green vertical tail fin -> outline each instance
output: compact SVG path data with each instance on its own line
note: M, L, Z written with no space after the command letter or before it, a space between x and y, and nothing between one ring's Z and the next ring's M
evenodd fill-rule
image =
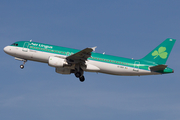
M157 64L165 64L168 58L173 47L176 40L175 39L171 39L169 38L164 41L158 46L143 58L141 60L149 62L155 62Z

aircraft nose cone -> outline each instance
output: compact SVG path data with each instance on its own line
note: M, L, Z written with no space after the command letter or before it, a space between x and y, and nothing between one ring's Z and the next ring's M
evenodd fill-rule
M4 52L7 53L8 51L8 47L6 47L8 46L4 47Z
M12 52L12 51L10 47L11 46L7 46L5 47L4 48L4 52L7 54L11 54Z

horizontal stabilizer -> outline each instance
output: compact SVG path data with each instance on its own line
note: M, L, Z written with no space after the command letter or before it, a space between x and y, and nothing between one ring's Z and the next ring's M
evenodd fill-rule
M153 71L162 71L168 66L166 65L158 65L156 66L150 67L150 70Z

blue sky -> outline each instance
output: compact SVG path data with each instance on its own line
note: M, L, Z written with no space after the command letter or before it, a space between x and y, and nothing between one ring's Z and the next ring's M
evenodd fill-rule
M0 71L1 75L0 86L0 120L18 120L22 119L27 120L60 120L58 119L69 120L75 119L84 120L107 120L111 119L138 120L180 120L180 80L179 48L180 30L180 21L179 8L180 2L177 0L161 0L157 1L131 0L88 0L41 0L37 1L33 0L29 1L17 0L1 0L0 9L0 42L1 53ZM3 52L4 47L11 44L16 41L27 40L33 39L33 41L79 49L83 49L89 47L98 46L96 52L109 54L123 57L139 59L143 57L167 38L173 38L177 40L167 63L169 67L175 70L174 74L150 76L133 77L115 76L103 74L89 73L85 73L86 80L83 84L73 75L63 75L55 73L55 69L43 63L28 61L23 70L18 67L21 63Z

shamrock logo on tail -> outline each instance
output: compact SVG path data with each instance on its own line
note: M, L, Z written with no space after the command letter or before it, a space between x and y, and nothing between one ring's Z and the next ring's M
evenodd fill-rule
M161 47L157 50L159 51L155 50L152 54L152 56L155 56L154 59L158 57L159 55L162 59L166 59L168 54L168 53L164 51L166 51L166 47Z

